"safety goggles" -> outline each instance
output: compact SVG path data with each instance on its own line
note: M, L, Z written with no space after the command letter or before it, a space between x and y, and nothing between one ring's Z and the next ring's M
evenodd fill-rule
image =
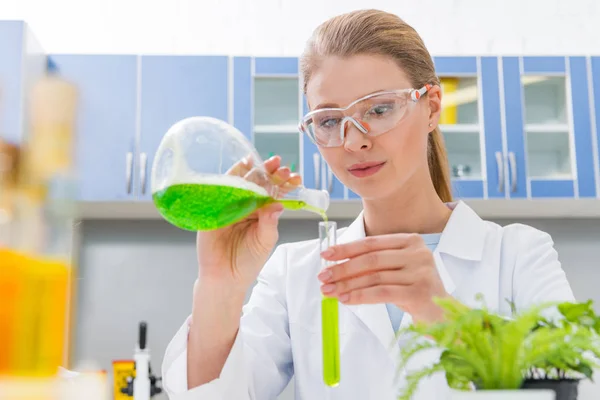
M405 89L384 91L371 94L356 100L344 108L328 108L318 109L306 114L299 126L300 131L308 135L313 142L322 147L336 147L344 144L347 123L351 122L359 131L370 136L376 136L386 133L395 127L407 114L409 107L414 104L426 93L431 89L432 85L428 84L419 89Z

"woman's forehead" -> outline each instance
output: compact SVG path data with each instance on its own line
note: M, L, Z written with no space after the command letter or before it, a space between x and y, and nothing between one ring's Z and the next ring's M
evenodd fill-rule
M362 97L377 91L409 88L410 84L404 72L393 59L387 57L370 55L361 55L347 58L331 57L325 58L313 72L307 86L307 100L311 109L327 107L343 107Z

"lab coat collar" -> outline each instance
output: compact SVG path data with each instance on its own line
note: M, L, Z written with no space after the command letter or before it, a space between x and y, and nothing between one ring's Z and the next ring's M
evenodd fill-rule
M462 260L473 261L480 261L482 257L487 229L485 222L467 205L461 201L448 203L448 207L453 210L450 218L440 237L440 241L433 255L441 279L447 293L451 294L455 291L460 280L466 276ZM341 306L346 307L356 315L378 338L381 343L388 349L393 362L397 363L399 359L400 348L393 330L385 304ZM354 222L340 234L337 242L341 244L359 240L365 237L364 218L362 211ZM401 322L400 330L412 323L412 316L406 312ZM451 257L443 257L444 253Z
M447 205L452 211L451 217L441 235L439 244L437 245L436 252L449 255L461 259L473 261L480 261L482 257L487 229L485 222L466 204L462 200L457 202L447 203ZM342 233L338 239L338 244L347 243L365 238L364 213L362 210L359 215L347 229Z

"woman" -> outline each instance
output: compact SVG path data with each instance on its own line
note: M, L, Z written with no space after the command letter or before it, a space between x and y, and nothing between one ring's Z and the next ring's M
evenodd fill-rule
M364 210L351 226L338 232L338 245L319 255L317 240L280 245L267 262L278 238L277 223L282 207L274 204L259 211L254 217L221 231L197 234L199 276L194 289L192 314L168 347L163 367L164 386L170 395L186 393L185 399L274 399L295 375L296 399L393 399L402 380L395 381L400 341L390 348L395 330L414 321L435 321L441 318L440 310L431 299L450 295L474 306L475 293L482 292L489 307L509 314L507 299L512 299L520 309L545 300L570 300L574 298L548 234L523 225L500 226L480 219L464 202L452 203L446 153L438 126L441 107L441 90L431 57L417 33L397 16L373 9L337 16L317 28L302 57L304 89L311 112L302 120L302 131L312 136L325 160L342 183L361 196ZM322 382L320 304L322 293L340 300L341 385L331 390ZM267 170L279 184L296 185L301 181L274 157L266 162ZM422 398L442 398L447 387L442 377L435 377L419 392ZM258 282L240 320L245 294L258 277ZM341 263L320 272L321 257ZM419 367L433 360L427 357L411 367ZM243 176L251 166L237 172Z

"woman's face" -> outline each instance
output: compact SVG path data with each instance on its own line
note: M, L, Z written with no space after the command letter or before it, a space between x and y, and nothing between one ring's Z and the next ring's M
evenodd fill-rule
M364 134L349 120L345 125L345 142L339 147L320 147L320 151L337 178L345 185L364 199L382 198L393 195L410 184L418 184L418 180L427 175L417 173L427 171L427 143L428 133L436 127L439 115L441 98L439 86L433 86L427 95L415 103L409 100L405 103L406 110L401 120L385 133L374 137ZM329 57L321 63L308 82L306 97L311 110L327 107L345 107L359 98L380 91L412 88L412 85L404 72L393 59L381 56L360 55L347 58ZM346 115L354 117L359 121L369 119L363 115L366 108L353 107ZM378 110L373 118L379 118L378 113L386 110Z

